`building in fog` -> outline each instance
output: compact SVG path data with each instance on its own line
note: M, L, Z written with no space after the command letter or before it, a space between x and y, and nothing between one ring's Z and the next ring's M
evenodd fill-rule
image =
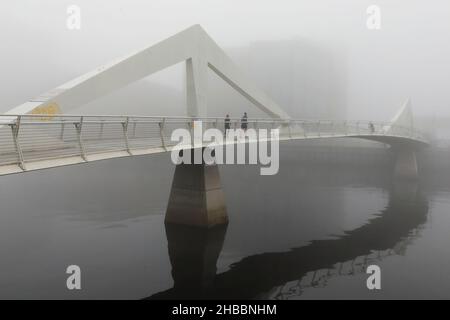
M241 69L242 69L287 112L294 117L316 119L346 119L346 69L345 60L340 53L330 51L321 45L301 39L269 41L252 42L247 46L225 50ZM217 76L210 75L210 90L208 103L212 113L220 114L221 110L230 110L238 115L244 109L252 116L260 116L260 112L242 97L224 84Z

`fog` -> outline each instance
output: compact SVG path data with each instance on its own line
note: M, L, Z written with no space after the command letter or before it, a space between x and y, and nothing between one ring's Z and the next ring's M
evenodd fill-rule
M0 64L0 111L4 112L38 95L111 60L156 43L194 24L200 24L249 76L291 115L298 118L323 118L388 120L407 98L411 98L413 109L420 122L430 127L449 128L450 43L447 38L450 31L450 2L443 0L429 2L417 0L386 0L372 1L358 0L276 1L272 0L222 1L153 0L149 1L63 0L19 1L1 3L0 26L2 46ZM79 113L170 115L184 114L184 64L179 64L73 111ZM222 117L226 112L239 117L245 110L251 115L260 115L259 111L211 73L208 100L209 115ZM81 8L81 30L70 30L66 27L67 7L74 4ZM366 25L368 5L377 4L381 10L381 30L369 30Z

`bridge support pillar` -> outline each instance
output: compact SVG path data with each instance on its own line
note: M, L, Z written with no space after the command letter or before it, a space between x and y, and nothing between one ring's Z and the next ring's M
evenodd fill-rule
M228 218L226 208L224 194L221 185L219 170L217 165L208 165L204 164L181 164L177 165L174 174L171 191L165 218L165 223L169 223L209 228L216 225L220 225L228 223Z
M394 170L394 177L397 179L414 180L418 180L418 169L416 155L415 151L411 149L402 149L404 148L396 150L396 160Z

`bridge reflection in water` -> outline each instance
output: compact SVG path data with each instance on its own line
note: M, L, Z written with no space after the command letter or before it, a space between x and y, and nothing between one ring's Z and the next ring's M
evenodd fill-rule
M220 226L210 229L202 229L166 224L166 231L174 286L170 289L153 295L148 299L250 299L255 298L288 299L300 296L305 288L312 287L325 286L328 279L344 275L351 275L366 271L367 265L374 263L390 255L401 254L412 240L417 236L427 219L428 209L428 202L415 182L394 183L389 192L389 203L376 217L371 219L364 225L348 232L336 239L324 240L315 240L305 246L294 248L287 252L264 253L246 257L230 266L229 270L216 275L216 264L224 242L227 226Z

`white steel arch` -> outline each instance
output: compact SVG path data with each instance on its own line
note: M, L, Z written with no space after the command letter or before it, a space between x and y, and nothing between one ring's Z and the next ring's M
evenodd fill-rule
M207 117L207 70L211 69L230 85L264 112L273 118L291 118L279 106L242 73L229 57L225 53L209 36L200 25L194 25L150 47L117 60L68 82L42 95L6 112L6 114L55 114L65 112L94 100L156 72L186 60L187 116L200 117Z

